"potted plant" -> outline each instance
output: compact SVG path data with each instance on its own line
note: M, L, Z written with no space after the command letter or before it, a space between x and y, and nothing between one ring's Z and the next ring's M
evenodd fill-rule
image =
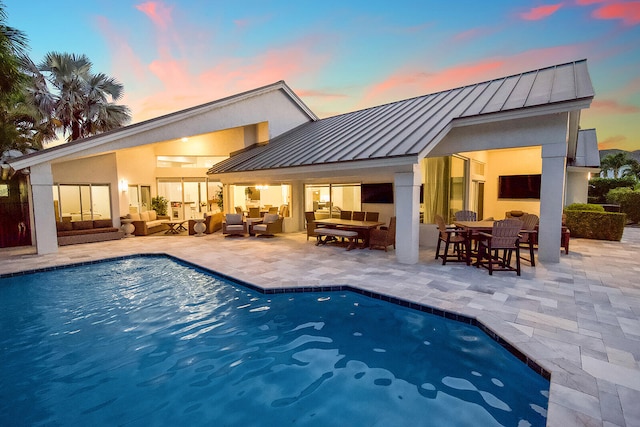
M167 215L168 205L168 200L162 196L158 196L151 199L151 208L156 211L157 215L161 216L165 216Z
M216 193L216 203L218 206L221 212L223 211L223 204L224 206L223 197L223 187L219 185L218 187L218 191Z

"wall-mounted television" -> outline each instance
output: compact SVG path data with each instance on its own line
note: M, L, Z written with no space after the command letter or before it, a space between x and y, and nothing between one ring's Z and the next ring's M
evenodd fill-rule
M391 183L377 183L373 184L361 184L361 203L375 203L390 204L394 203L393 184Z
M499 176L498 191L498 199L540 199L541 178L541 174L532 174L530 175L517 175Z

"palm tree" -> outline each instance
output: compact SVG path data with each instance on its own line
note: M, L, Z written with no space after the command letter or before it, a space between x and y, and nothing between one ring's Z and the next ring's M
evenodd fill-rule
M632 176L638 181L640 181L640 162L634 159L629 159L628 163L626 164L630 167L624 171L622 175L625 176Z
M91 70L92 64L87 56L64 53L52 52L47 54L42 62L37 66L25 57L24 65L32 79L30 90L31 99L41 112L49 115L57 127L64 135L68 134L68 141L83 138L123 126L130 121L130 113L128 107L114 103L123 95L123 86L113 78L101 73L93 74Z
M601 168L605 175L608 171L612 171L614 178L620 178L620 169L625 166L628 165L630 160L626 152L619 152L614 154L609 154L601 159Z
M23 77L19 65L18 56L23 55L27 48L27 38L25 34L20 31L6 25L5 22L7 18L4 4L0 1L0 95L5 95L14 91L19 85Z

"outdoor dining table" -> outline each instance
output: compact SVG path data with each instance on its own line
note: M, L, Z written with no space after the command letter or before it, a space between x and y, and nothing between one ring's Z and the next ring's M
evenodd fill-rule
M466 242L467 264L469 265L471 261L471 243L474 235L476 236L480 233L485 232L483 233L491 232L493 228L494 220L483 220L479 221L454 221L454 225L462 230L466 235ZM530 253L531 259L529 260L533 266L535 266L535 262L533 254L533 241L536 239L531 237L527 240L529 241ZM520 231L521 234L537 234L537 230L523 230Z
M362 248L368 247L369 241L370 230L374 229L385 224L384 222L374 221L364 221L334 218L328 218L324 219L319 219L315 220L315 223L325 225L331 227L339 227L360 232L362 233L363 243Z

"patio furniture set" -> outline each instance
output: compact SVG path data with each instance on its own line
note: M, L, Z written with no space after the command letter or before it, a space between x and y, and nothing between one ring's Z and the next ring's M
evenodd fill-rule
M521 260L527 261L531 266L535 268L535 256L539 219L537 215L516 211L507 212L503 220L496 220L489 218L478 221L475 212L469 211L457 211L454 216L453 225L447 225L441 215L435 216L437 226L439 231L435 258L441 258L443 266L448 262L464 262L468 265L487 268L491 276L494 271L515 271L517 275L521 276ZM561 240L562 246L568 254L568 246L570 230L563 225ZM522 254L521 250L528 252L528 258Z
M360 248L368 248L380 247L387 251L387 247L393 245L395 249L395 224L396 218L392 217L388 226L383 222L378 221L379 213L375 212L361 212L341 211L341 218L325 218L319 219L315 218L314 212L306 212L305 216L307 224L307 241L309 237L317 237L316 246L323 245L332 242L338 242L347 240L347 251L351 250L355 248L358 241L362 242Z

